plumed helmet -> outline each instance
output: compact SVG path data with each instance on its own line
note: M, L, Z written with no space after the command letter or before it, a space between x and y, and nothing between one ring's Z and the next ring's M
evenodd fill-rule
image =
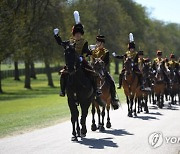
M134 48L135 50L135 45L134 38L132 32L131 34L130 32L129 37L128 49Z
M72 34L75 35L77 33L81 33L83 36L84 32L84 28L82 24L80 22L80 16L78 11L74 11L74 14L75 24L72 28Z

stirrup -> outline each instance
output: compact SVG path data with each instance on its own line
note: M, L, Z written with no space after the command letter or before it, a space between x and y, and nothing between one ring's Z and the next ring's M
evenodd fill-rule
M63 92L61 91L59 95L59 96L64 97L65 97L65 92Z

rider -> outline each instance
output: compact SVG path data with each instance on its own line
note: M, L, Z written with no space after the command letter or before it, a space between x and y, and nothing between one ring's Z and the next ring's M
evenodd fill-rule
M80 19L79 14L76 10L74 13L74 16L76 24L73 26L72 31L72 37L66 42L68 42L75 45L75 51L76 53L79 57L79 59L83 66L83 68L87 68L88 70L93 70L91 66L88 63L85 59L85 56L91 55L91 53L88 47L88 42L83 38L84 32L83 26L80 22ZM68 72L68 68L65 67L61 72L61 76L60 81L61 89L60 96L65 96L65 90L67 79ZM99 103L101 100L99 96L100 96L101 92L98 88L97 86L96 77L95 73L93 74L93 71L91 71L92 73L88 73L87 77L88 76L92 82L93 87L95 92L96 92L96 98ZM58 34L59 33L59 29L57 28L55 29L54 30L54 36L58 44L63 46L63 42L61 38ZM87 72L86 70L85 72Z
M101 35L98 35L96 38L96 46L95 50L92 51L92 58L100 58L104 61L105 65L105 69L104 72L107 79L110 84L110 89L112 100L112 102L113 106L117 106L118 107L114 109L118 109L119 104L118 106L119 101L117 97L116 99L116 93L115 84L113 79L107 70L108 69L106 69L109 64L109 51L104 47L105 41L105 36Z
M178 77L179 82L180 84L180 77L178 72L179 68L179 63L175 60L175 56L176 55L172 54L170 56L170 61L168 63L168 68L174 70L174 71Z
M142 80L142 74L138 67L138 56L139 58L138 52L135 51L135 44L134 40L133 35L131 32L129 35L129 40L130 42L128 44L128 48L129 50L123 55L116 55L115 58L122 59L130 58L133 59L134 64L133 68L138 77L138 81L140 85L140 89L143 90L145 90L144 87ZM122 85L122 81L124 76L125 70L125 68L123 68L120 74L119 79L119 86L118 88L120 89Z
M159 64L164 62L164 66L165 65L165 61L162 57L162 51L158 50L157 50L156 54L157 52L157 56L153 61L152 67L154 71L152 72L156 73L157 72L157 68ZM165 81L168 85L169 81L169 80L165 72L163 71Z

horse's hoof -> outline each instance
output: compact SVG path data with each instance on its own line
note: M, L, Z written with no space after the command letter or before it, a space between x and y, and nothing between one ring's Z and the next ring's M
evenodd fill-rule
M86 137L86 134L81 134L81 137Z
M146 111L147 115L149 112L148 108Z
M78 141L77 137L73 136L71 139L71 141Z
M128 113L129 118L130 117L134 117L132 115L132 113Z
M139 113L140 113L140 111L136 112Z
M137 115L138 114L134 113L134 116L137 117Z
M107 128L111 128L111 123L109 122L107 122L106 126Z
M103 132L105 130L104 126L101 126L99 129L100 132Z
M97 129L97 128L96 124L92 124L91 126L91 130L94 131L98 130Z

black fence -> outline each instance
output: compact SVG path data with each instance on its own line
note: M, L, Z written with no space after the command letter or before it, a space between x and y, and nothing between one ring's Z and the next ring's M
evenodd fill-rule
M14 77L14 75L15 71L13 70L2 70L1 73L1 78L3 79L9 77ZM46 69L44 68L35 68L36 75L37 74L45 74L46 73ZM62 67L61 67L51 67L50 70L51 68L51 72L59 72L61 68L62 70ZM25 75L25 69L19 69L19 76L21 76Z

